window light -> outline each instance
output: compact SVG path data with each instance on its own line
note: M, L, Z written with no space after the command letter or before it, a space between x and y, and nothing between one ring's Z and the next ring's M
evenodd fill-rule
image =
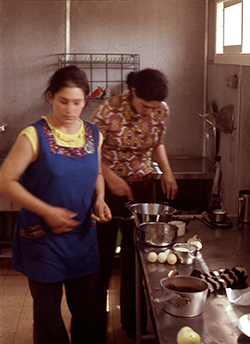
M215 55L214 62L217 63L250 65L250 0L216 0L216 34Z

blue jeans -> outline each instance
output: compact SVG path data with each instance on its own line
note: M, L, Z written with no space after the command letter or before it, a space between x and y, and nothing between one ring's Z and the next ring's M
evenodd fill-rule
M57 283L45 283L39 282L29 279L30 290L33 298L33 315L34 319L33 332L34 344L70 344L67 332L62 318L60 306L62 297L63 283L65 287L67 303L72 316L71 323L71 336L72 344L101 344L105 343L105 333L101 333L98 293L99 273L97 272L90 275L84 276L79 278Z

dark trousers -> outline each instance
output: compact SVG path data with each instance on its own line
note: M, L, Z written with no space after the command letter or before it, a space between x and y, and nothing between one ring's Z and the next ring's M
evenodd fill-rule
M101 344L105 343L105 332L101 333L98 293L99 274L97 272L92 274L68 281L55 283L42 283L29 279L30 290L33 298L33 315L34 319L33 332L34 344L70 344L67 332L61 314L61 304L63 285L65 285L67 303L72 316L71 325L71 336L72 344Z
M100 289L101 299L100 299L104 326L106 326L106 321L104 320L106 316L106 292L108 288L108 283L111 275L112 265L115 249L117 233L120 227L122 236L120 260L121 266L121 291L120 296L121 318L122 328L126 331L135 333L136 329L135 286L135 253L134 230L134 220L124 221L114 219L106 223L97 224L98 243L100 254ZM144 182L137 182L129 183L134 195L134 202L141 203L146 202L150 203L155 201L154 181L153 178ZM124 203L128 201L127 198L115 196L106 187L105 194L105 199L112 212L112 216L119 216L126 218L132 215L130 211L124 207ZM142 332L145 332L147 324L147 309L145 297L143 292L142 297Z

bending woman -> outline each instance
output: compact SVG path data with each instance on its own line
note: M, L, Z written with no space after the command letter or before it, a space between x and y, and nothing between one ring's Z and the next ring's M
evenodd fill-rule
M168 104L164 101L167 97L169 89L167 77L160 71L152 69L145 69L135 72L130 72L127 78L128 93L111 97L100 104L96 109L91 120L101 131L103 135L102 160L102 165L106 188L105 193L105 199L111 210L114 220L104 224L98 224L97 229L101 263L100 271L101 275L101 301L103 313L103 321L105 325L106 307L106 292L110 278L118 228L122 231L121 256L121 319L122 327L128 336L135 337L136 328L135 323L136 314L135 303L135 280L134 276L135 266L133 227L133 221L127 221L132 214L123 204L131 200L137 203L146 203L155 202L155 185L152 173L152 158L158 163L163 173L161 179L161 185L163 192L169 200L174 199L178 191L178 186L172 172L164 144L164 138L166 133L169 114ZM147 319L146 318L147 310L142 311L142 333L146 332ZM118 217L128 219L120 223Z

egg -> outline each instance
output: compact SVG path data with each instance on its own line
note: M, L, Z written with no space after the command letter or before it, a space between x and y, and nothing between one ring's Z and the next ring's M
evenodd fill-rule
M158 257L156 253L155 252L151 252L149 253L147 258L149 262L153 263L156 262Z
M176 264L177 260L177 258L175 254L174 253L170 253L167 257L167 262L169 265L173 265Z
M160 263L165 263L167 259L167 255L163 252L161 252L159 253L157 258Z

